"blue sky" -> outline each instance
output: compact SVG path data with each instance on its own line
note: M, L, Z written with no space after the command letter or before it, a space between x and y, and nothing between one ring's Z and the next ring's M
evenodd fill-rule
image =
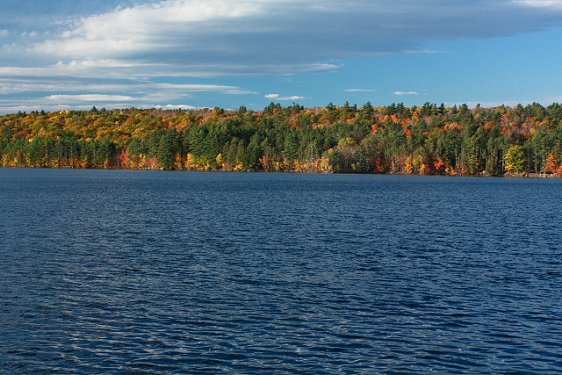
M562 101L562 0L235 0L52 0L0 0L0 113L39 110L139 107L186 108L213 107L237 108L242 105L257 109L265 107L271 101L289 104L296 102L308 107L348 101L360 105L369 101L378 106L400 101L410 105L432 102L480 104L487 106L534 102L546 104Z

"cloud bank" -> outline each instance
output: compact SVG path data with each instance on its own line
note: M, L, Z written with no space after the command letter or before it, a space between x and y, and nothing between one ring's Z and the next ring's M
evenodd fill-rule
M259 75L278 75L335 71L345 59L379 56L396 53L436 53L425 45L431 41L488 38L542 30L562 25L562 0L475 0L471 1L419 0L191 0L136 1L116 2L112 0L109 4L122 4L110 11L105 5L100 13L73 17L51 14L48 24L37 24L37 33L29 23L24 31L13 29L13 22L0 27L0 94L25 93L35 85L35 91L44 91L52 95L102 95L129 98L147 97L150 90L163 106L169 100L179 100L199 90L192 87L157 86L155 82L172 82L179 77L203 79ZM254 95L255 91L218 84L218 89L212 92L237 95ZM71 84L79 83L87 92L65 94ZM85 0L61 0L60 4L78 8ZM300 96L270 97L266 99L283 100L299 100ZM368 89L348 89L348 92L369 92ZM414 93L397 91L395 95L415 95ZM15 8L22 2L7 0ZM140 92L133 95L130 90L138 90L140 85ZM45 2L32 1L45 7Z
M542 29L562 24L562 2L553 0L475 0L468 2L441 0L422 1L416 0L347 0L327 0L320 2L313 0L167 0L116 9L110 12L83 18L70 24L56 35L30 46L29 52L71 60L123 59L131 61L190 66L222 66L214 74L227 73L224 65L265 67L310 69L332 60L389 53L424 50L424 43L434 39L486 38Z

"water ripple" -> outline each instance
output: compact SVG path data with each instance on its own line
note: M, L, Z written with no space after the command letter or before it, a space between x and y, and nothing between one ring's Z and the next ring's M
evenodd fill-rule
M0 194L2 213L0 220L0 374L129 373L134 374L225 373L510 373L553 374L561 372L562 312L562 215L562 181L365 176L324 176L249 174L220 174L96 171L0 170Z

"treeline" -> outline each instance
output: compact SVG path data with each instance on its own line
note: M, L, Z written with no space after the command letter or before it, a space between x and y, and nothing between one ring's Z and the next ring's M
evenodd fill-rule
M76 111L20 113L0 116L0 165L6 167L103 168L246 171L259 171L471 175L494 175L534 173L556 175L562 174L562 104L553 104L545 107L537 103L525 106L469 109L466 105L450 107L427 103L422 106L407 107L400 104L374 108L369 102L361 107L347 104L341 106L329 105L323 108L307 108L294 104L288 107L272 103L263 110L253 111L241 106L236 112L219 108L184 111L144 110L137 109Z

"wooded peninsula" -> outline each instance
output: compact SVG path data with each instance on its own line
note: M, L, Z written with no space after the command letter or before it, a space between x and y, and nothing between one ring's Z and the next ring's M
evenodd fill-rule
M372 173L434 175L523 175L562 176L562 104L553 104L546 107L536 103L524 106L485 108L478 106L472 109L465 105L449 107L428 103L421 106L406 107L402 104L376 107L368 103L360 107L346 103L342 106L329 105L322 108L305 108L296 104L287 107L272 103L262 110L254 111L241 106L238 110L226 110L221 108L188 110L134 109L75 111L18 113L0 116L0 165L4 167L152 169L212 171L257 171L331 173Z

